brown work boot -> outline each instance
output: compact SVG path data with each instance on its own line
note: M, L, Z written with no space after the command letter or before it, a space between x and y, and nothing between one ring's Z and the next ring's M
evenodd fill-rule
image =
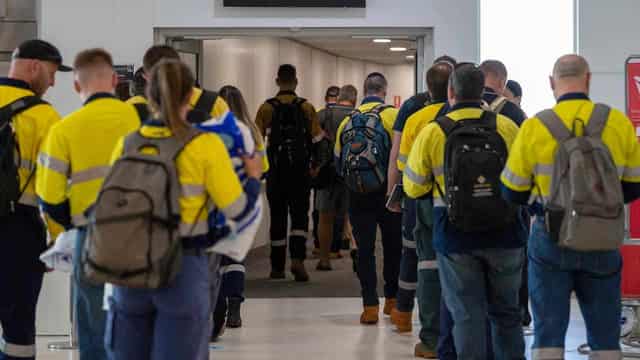
M291 271L294 276L295 281L300 282L305 282L309 281L309 276L305 268L304 263L302 260L292 260L291 265Z
M395 325L398 332L403 333L412 331L412 312L402 312L394 308L391 313L391 322Z
M419 358L432 359L437 359L437 353L435 349L431 349L426 346L426 345L422 343L418 343L415 347L414 356Z
M386 298L385 301L383 312L385 315L390 316L393 309L397 308L396 307L397 302L395 298Z
M360 318L360 323L364 325L374 325L378 323L379 317L378 315L379 311L379 305L375 305L373 306L365 306Z

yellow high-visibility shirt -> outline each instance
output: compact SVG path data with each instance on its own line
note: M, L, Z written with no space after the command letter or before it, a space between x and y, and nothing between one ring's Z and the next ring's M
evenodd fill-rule
M404 171L409 154L417 136L424 127L430 122L435 120L440 113L445 104L446 103L434 103L423 108L412 115L407 120L404 129L403 128L397 164L398 168L401 172Z

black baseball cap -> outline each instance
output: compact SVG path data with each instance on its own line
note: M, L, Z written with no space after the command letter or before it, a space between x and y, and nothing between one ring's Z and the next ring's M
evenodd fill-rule
M62 64L63 60L60 51L53 45L45 41L37 39L33 39L24 42L15 49L12 55L12 59L31 59L51 62L58 65L58 71L65 72L69 72L74 70L70 67Z

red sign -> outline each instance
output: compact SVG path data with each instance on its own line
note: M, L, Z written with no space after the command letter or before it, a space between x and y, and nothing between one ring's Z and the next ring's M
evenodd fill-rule
M401 96L394 96L394 107L398 108L402 107L401 106L402 101Z
M636 134L640 136L640 56L633 56L627 59L625 68L626 78L626 83L625 87L626 95L626 111L628 116L633 123L636 129ZM640 201L636 201L630 205L630 217L629 226L630 238L635 239L640 239Z

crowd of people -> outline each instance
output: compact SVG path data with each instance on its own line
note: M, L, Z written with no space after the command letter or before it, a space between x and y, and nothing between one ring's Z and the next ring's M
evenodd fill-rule
M427 91L411 97L398 109L385 104L388 86L384 73L370 73L363 84L360 104L356 84L328 87L321 111L296 93L298 75L293 65L280 65L275 80L280 92L260 106L254 121L239 89L228 85L215 92L196 87L194 76L171 46L153 46L145 52L132 97L124 101L114 96L118 80L111 55L105 49L88 49L77 54L72 67L65 66L58 48L42 40L28 40L14 51L8 76L0 78L0 226L7 255L0 276L1 359L35 359L36 307L46 268L39 256L57 239L73 235L73 305L81 360L209 359L209 342L217 340L226 327L240 328L246 269L240 256L210 252L212 246L253 226L262 211L260 193L263 179L271 215L269 227L271 279L287 279L287 247L294 281L311 281L305 265L312 204L317 271L329 271L343 249L350 249L362 296L361 325L378 324L381 312L375 251L378 227L381 233L384 289L382 310L399 333L411 332L416 297L421 330L413 354L420 358L459 359L525 359L524 327L534 324L533 359L563 359L573 292L582 310L592 359L620 359L621 259L619 248L624 236L624 205L640 197L640 149L632 124L622 112L589 99L591 74L587 60L577 55L562 55L555 64L549 82L558 104L529 118L521 109L522 89L499 60L487 60L478 65L441 55L426 72ZM84 104L63 119L42 97L54 84L57 71L73 71L75 90Z

